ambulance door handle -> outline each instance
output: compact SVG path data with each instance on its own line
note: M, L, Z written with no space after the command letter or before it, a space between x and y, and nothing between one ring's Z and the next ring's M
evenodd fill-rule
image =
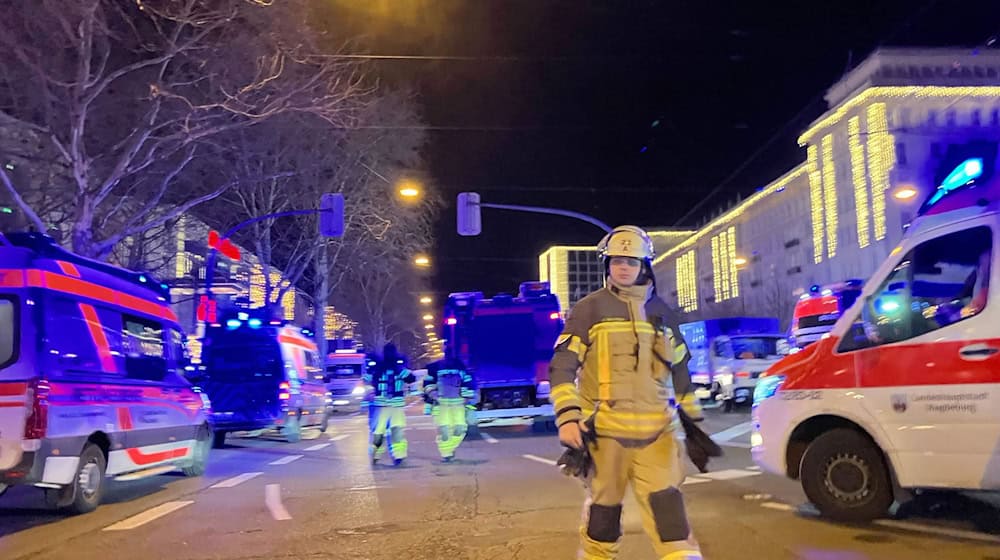
M965 359L974 361L979 360L984 360L997 353L1000 352L1000 348L998 348L984 344L974 344L960 348L960 354L964 360Z

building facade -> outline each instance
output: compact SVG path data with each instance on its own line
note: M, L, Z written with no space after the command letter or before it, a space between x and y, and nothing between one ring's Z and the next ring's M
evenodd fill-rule
M740 314L779 317L787 327L796 297L813 285L868 277L896 246L917 209L942 180L939 169L959 164L972 144L995 157L1000 130L1000 52L945 49L880 49L827 92L828 111L799 136L799 144L805 149L805 161L656 258L655 268L660 285L673 287L663 291L689 320Z

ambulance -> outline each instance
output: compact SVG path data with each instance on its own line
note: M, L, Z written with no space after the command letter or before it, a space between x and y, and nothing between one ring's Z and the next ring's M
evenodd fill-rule
M996 145L976 156L953 159L934 183L939 185L926 199L901 242L865 285L855 304L837 321L829 335L777 363L760 379L753 400L752 458L765 470L800 480L806 495L824 516L838 520L865 521L885 515L896 497L902 499L909 489L1000 490L1000 278L997 263L1000 226L1000 179L995 172Z
M795 348L800 349L818 340L831 330L843 312L850 308L860 294L863 281L858 279L852 279L842 282L822 286L816 285L811 286L808 292L802 294L794 306L791 328L791 338Z
M208 325L203 345L203 365L189 378L206 392L212 404L213 447L224 447L227 433L277 430L285 440L291 443L301 441L303 428L314 427L325 433L328 427L327 391L322 363L316 345L306 330L281 320L272 320L260 314L267 311L231 310L217 323Z
M107 487L107 477L128 481L179 470L192 477L204 474L211 442L208 399L184 379L184 336L169 305L169 289L148 275L121 269L66 252L45 235L34 233L0 234L0 495L15 484L43 488L48 505L84 514L97 508Z

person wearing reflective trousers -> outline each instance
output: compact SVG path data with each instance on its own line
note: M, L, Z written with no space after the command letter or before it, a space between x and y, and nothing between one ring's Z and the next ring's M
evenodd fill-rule
M387 446L395 465L399 465L407 458L408 444L405 435L406 420L405 413L406 385L416 381L414 374L405 367L404 361L393 344L385 344L381 360L363 376L366 392L370 396L371 408L370 415L371 439L370 453L373 464L383 457ZM387 445L387 431L390 437Z
M456 450L463 440L467 432L466 401L474 396L472 378L462 361L454 356L450 347L446 358L428 365L427 372L423 382L423 389L427 400L432 406L432 414L438 431L436 442L443 462L452 462Z
M583 476L588 495L582 523L580 559L592 560L617 558L620 548L622 505L626 489L630 484L639 504L643 526L660 560L691 560L703 558L689 525L680 486L685 476L682 450L674 431L679 422L670 403L671 381L679 404L693 418L701 418L701 408L691 392L687 367L688 353L672 311L656 294L652 268L653 246L646 232L634 226L620 226L600 241L599 249L607 280L606 286L576 303L559 338L549 371L551 390L561 444L582 451L582 463L569 466Z

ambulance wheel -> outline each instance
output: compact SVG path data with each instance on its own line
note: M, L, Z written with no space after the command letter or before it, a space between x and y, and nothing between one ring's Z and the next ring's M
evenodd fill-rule
M834 520L848 522L865 522L885 516L893 501L893 493L887 468L881 452L869 438L854 429L838 428L822 434L809 445L803 457L800 470L803 490L822 515Z
M215 449L219 449L224 448L227 432L222 430L218 430L213 432L212 447Z
M302 433L302 424L301 411L299 411L293 416L289 416L283 429L283 435L287 442L294 443L301 441Z
M318 426L319 431L322 433L326 433L329 427L329 413L324 411L321 421Z
M102 499L106 480L106 461L103 451L96 445L92 443L87 443L81 454L77 473L73 484L61 490L63 492L73 492L73 497L67 508L71 513L82 514L94 511L99 505Z
M3 496L7 491L10 487L8 484L0 483L0 496Z
M187 467L182 468L182 472L187 476L192 477L202 476L206 470L210 450L214 444L214 436L206 425L199 428L195 444L192 450L192 463Z
M732 413L735 407L735 404L733 399L725 399L723 402L723 413Z

